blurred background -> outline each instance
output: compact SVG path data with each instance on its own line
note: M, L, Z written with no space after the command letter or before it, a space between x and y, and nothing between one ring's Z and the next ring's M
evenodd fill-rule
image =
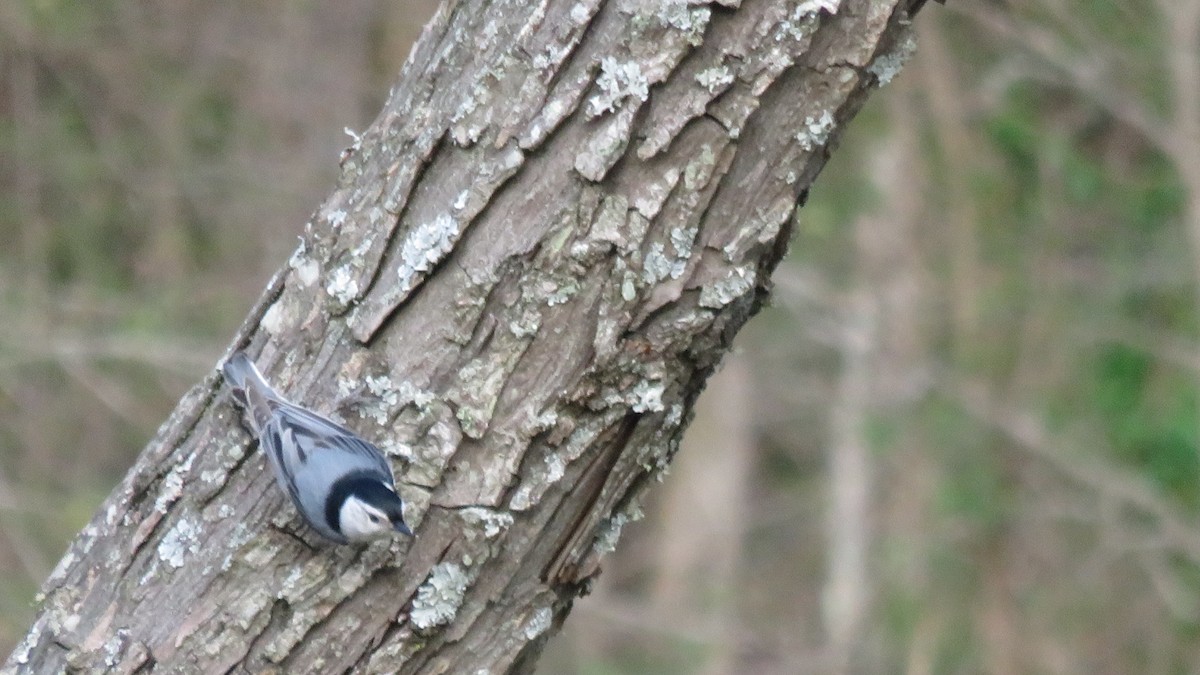
M1013 1L929 5L917 19L918 52L898 78L871 98L834 155L799 218L790 257L778 271L773 305L751 322L708 391L669 478L647 498L645 520L629 527L592 595L582 600L541 663L547 673L1200 673L1200 76L1200 2ZM287 259L309 214L334 185L344 129L369 125L433 5L429 2L71 2L16 0L0 3L0 575L0 655L25 632L37 586L187 387L209 371L269 277Z

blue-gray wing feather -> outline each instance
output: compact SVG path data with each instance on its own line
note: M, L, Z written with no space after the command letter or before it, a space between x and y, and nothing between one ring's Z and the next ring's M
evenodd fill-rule
M344 461L351 465L348 469L359 469L372 468L378 470L391 485L392 480L391 467L380 450L351 431L329 419L303 408L286 402L281 402L278 414L285 425L293 429L298 442L308 455L302 463L307 463L320 458L315 456L329 451L345 453Z

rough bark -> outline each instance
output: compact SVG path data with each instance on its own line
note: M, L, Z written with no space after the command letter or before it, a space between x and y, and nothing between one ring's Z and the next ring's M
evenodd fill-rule
M784 252L795 212L842 128L873 87L890 79L912 45L904 0L711 3L555 2L497 4L470 0L443 5L412 52L380 116L343 157L341 183L313 216L299 249L272 282L233 344L246 347L287 395L341 417L392 453L419 537L358 548L325 546L308 533L272 483L215 374L188 393L46 582L37 621L5 666L12 671L316 672L517 672L531 670L543 643L599 570L599 560L638 511L637 494L668 465L699 391L740 327L765 299L770 273Z

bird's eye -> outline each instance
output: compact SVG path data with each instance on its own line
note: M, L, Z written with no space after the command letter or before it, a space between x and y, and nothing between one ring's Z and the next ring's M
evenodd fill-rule
M379 517L373 514L369 515L369 517L372 522L377 524L381 522Z

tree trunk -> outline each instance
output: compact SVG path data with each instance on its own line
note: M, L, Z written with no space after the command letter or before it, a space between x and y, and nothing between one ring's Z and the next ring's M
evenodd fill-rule
M521 672L531 670L543 643L594 577L625 523L637 517L639 492L666 469L701 389L737 331L765 298L770 274L785 250L794 214L840 131L874 86L891 78L911 47L908 0L749 1L700 5L618 2L489 3L466 0L443 5L413 50L379 118L343 156L341 184L313 216L300 247L272 282L236 339L287 396L339 416L393 455L418 538L331 548L313 538L273 484L215 373L188 393L50 576L35 625L5 665L8 671L314 672Z

